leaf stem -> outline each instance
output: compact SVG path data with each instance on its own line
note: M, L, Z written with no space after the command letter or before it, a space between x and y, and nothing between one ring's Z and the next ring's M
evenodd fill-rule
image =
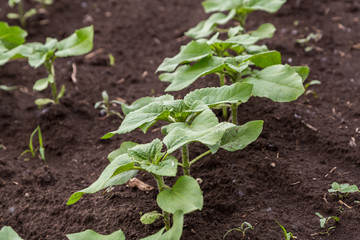
M22 27L23 28L27 27L26 26L26 20L24 16L24 13L22 1L20 1L17 5L19 16L19 20Z
M237 113L238 107L237 103L233 103L231 104L232 114L232 123L236 125L238 125Z
M219 73L220 85L221 87L225 85L225 74L223 73ZM227 121L228 120L228 116L227 107L223 107L222 109L224 121Z
M153 174L153 176L155 179L157 183L159 192L162 192L164 189L169 188L165 183L163 177L155 174ZM167 232L169 230L171 226L170 217L170 213L165 211L162 211L163 219L165 226Z
M182 157L183 170L183 174L187 176L190 176L190 168L189 170L190 166L189 157L188 148L188 144L186 144L181 147Z
M48 60L45 62L45 66L47 70L48 74L53 76L53 82L50 83L51 89L52 89L52 93L55 104L58 104L59 102L56 86L55 75L55 69L52 60Z
M211 150L209 150L205 152L198 156L192 160L190 162L190 166L203 157L209 154L210 152L211 154Z

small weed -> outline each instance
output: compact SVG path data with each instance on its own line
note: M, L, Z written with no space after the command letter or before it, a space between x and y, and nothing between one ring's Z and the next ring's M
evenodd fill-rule
M249 229L250 229L254 230L253 226L249 223L247 222L243 222L240 227L231 229L225 233L225 235L223 237L224 240L228 234L233 231L240 231L242 234L242 239L244 239L246 235L246 231Z
M39 125L32 133L30 137L29 144L29 149L28 149L21 153L20 157L21 157L27 153L31 153L32 157L35 158L36 156L36 151L39 150L40 156L42 160L46 163L45 153L45 149L43 145L43 140L40 127ZM38 137L39 147L38 147L34 149L33 143L33 139L36 133L38 134Z
M287 230L276 220L275 220L279 226L280 226L283 231L283 235L285 240L287 240L296 239L296 238L291 232L287 232Z
M122 119L124 118L120 113L110 109L112 105L121 105L123 104L119 101L115 100L109 100L109 97L106 91L103 91L102 94L102 100L97 102L96 103L94 106L95 109L101 108L100 113L106 117L108 117L112 115L115 115Z

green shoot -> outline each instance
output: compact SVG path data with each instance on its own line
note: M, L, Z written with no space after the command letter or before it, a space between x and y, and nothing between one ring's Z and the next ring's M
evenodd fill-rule
M0 89L6 91L12 91L18 89L18 87L16 86L12 86L0 85Z
M25 28L27 19L37 14L37 10L34 8L32 8L28 10L25 12L23 7L23 3L22 0L9 0L8 3L11 8L15 7L16 5L18 13L9 13L7 14L7 18L12 19L17 19L19 20L22 27L23 28Z
M110 66L114 66L115 64L115 58L111 53L107 56L109 57L109 62Z
M109 97L106 91L103 91L102 94L102 100L95 103L94 108L96 109L101 108L100 113L106 117L108 117L112 115L115 115L122 119L124 119L124 118L120 113L110 109L112 105L120 105L124 104L119 101L115 100L109 100Z
M277 223L281 228L283 232L284 240L288 240L295 239L297 238L290 232L286 232L288 231L276 220L275 220Z
M326 217L322 216L319 212L314 213L320 218L320 227L325 229L331 219L335 224L341 221L340 220L337 216L332 216ZM335 229L335 226L328 226L326 232L315 233L317 234L315 235L320 235L318 234L325 235L330 235L331 231Z
M341 194L346 194L345 197L350 193L360 192L357 186L355 185L351 185L347 183L343 184L338 184L337 182L333 182L332 185L333 186L329 189L328 190L329 193L337 193L340 198L343 198L343 195Z
M233 231L238 231L242 233L242 239L244 239L246 235L246 231L250 229L253 230L254 230L253 226L249 223L247 222L243 222L240 227L231 229L225 233L225 235L223 237L224 240L228 234Z
M30 136L29 145L29 149L26 150L21 153L20 157L21 157L27 153L31 153L33 159L34 157L35 159L37 150L39 150L41 160L42 159L46 164L45 152L44 143L43 145L43 140L40 127L39 125L32 133ZM38 134L38 139L39 147L34 148L33 141L35 134Z

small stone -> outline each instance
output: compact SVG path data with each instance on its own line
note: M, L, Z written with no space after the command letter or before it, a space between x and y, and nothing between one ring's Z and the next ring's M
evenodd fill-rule
M25 196L27 198L31 195L29 193L25 193L24 197Z

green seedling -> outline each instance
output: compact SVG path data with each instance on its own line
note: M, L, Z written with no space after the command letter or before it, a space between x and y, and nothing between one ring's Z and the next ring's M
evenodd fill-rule
M287 230L276 220L275 220L277 223L281 228L283 232L284 239L287 240L296 239L296 238L291 232L287 232Z
M195 39L207 37L215 32L226 32L230 35L235 35L238 33L245 33L245 25L248 14L254 11L260 10L265 12L274 13L279 10L282 5L287 1L285 0L250 0L246 1L240 0L207 0L202 2L202 4L206 13L210 13L215 12L206 20L202 21L196 26L192 28L185 33L186 35ZM238 25L229 29L222 29L218 28L218 25L224 25L228 23L232 18L238 22ZM261 25L257 31L261 32L265 29L272 31L275 27L271 24L267 23L268 24ZM228 12L225 14L220 12Z
M108 158L110 163L95 182L88 187L72 194L67 203L69 205L76 203L84 194L88 194L95 193L110 186L119 185L123 184L136 175L138 171L144 171L152 175L156 181L159 193L157 197L157 204L162 210L162 215L155 212L147 213L142 217L142 221L147 224L154 222L160 216L163 220L165 226L157 233L148 239L166 239L179 240L182 234L184 215L197 210L201 210L203 205L203 199L202 192L199 185L196 180L189 176L180 176L172 188L164 183L164 177L175 177L177 173L178 162L176 158L167 152L162 152L163 144L159 139L155 139L151 143L145 144L139 144L131 142L124 142L120 148L109 154ZM172 225L170 218L172 214Z
M346 198L348 194L351 193L359 192L359 190L357 186L355 185L351 185L347 183L343 184L338 184L337 182L333 182L332 185L333 186L329 189L328 190L329 193L335 193L341 198L345 197L341 194L345 194L345 196Z
M321 83L321 82L317 80L313 80L311 81L306 84L305 83L304 89L305 87L305 95L311 94L315 97L313 98L317 98L318 97L316 92L314 90L308 89L310 86L315 85L320 85Z
M242 233L242 239L244 239L246 235L246 231L250 229L253 230L254 230L253 226L249 223L247 222L243 222L240 227L231 229L225 233L225 235L223 237L224 240L228 234L233 231L238 231Z
M108 55L109 59L109 62L110 66L114 66L115 64L115 57L111 54Z
M34 8L32 8L26 11L24 9L22 0L9 0L8 3L8 5L12 8L17 7L17 13L8 13L7 16L8 19L18 19L23 29L24 27L25 29L27 19L37 14L37 10Z
M39 3L41 7L41 8L45 9L46 7L47 6L52 5L54 2L54 0L34 0L34 1Z
M125 117L118 130L106 134L103 139L111 137L116 134L123 134L139 128L145 133L158 121L166 121L168 124L162 127L162 132L165 136L163 140L168 149L167 152L171 153L179 149L182 151L182 162L180 166L183 168L184 175L190 175L190 167L203 157L211 153L214 154L221 148L230 151L236 151L244 148L249 144L256 140L262 131L263 121L252 121L240 126L231 123L225 122L220 123L211 108L221 108L225 105L235 103L246 102L252 94L252 85L245 83L237 83L232 85L215 88L206 88L193 91L186 95L183 100L179 99L175 100L173 96L169 95L165 95L158 97L148 97L142 98L129 105L123 104L122 107ZM197 156L190 160L188 145L194 142L199 142L205 145L209 150Z
M120 105L124 104L119 101L115 100L109 100L109 96L106 91L103 91L102 94L102 99L104 99L100 101L95 103L94 108L96 109L100 108L102 110L100 110L102 115L105 115L105 117L108 117L112 115L115 115L122 119L124 118L120 113L110 109L112 105Z
M19 236L12 228L8 226L4 226L0 231L0 239L3 240L23 240L23 239L19 237Z
M43 145L43 140L40 127L39 125L32 133L30 137L29 144L29 149L28 149L21 153L20 157L21 157L27 153L31 153L32 157L35 158L37 150L39 150L40 156L41 159L46 163L45 153L45 149ZM38 139L39 147L34 148L33 143L33 139L35 135L36 134L38 135Z
M4 64L10 60L16 58L27 58L30 66L36 68L43 66L46 68L48 74L47 78L43 78L36 81L33 87L34 91L44 91L50 84L53 97L53 99L47 98L36 99L35 104L40 107L49 103L58 104L60 98L65 94L65 86L63 85L58 93L55 78L55 72L54 61L59 57L77 56L90 52L93 46L93 37L94 33L93 26L86 27L75 31L71 36L60 41L54 38L47 38L45 44L39 43L38 42L21 44L22 41L26 35L26 32L10 27L5 23L0 22L0 36L10 32L19 39L16 43L10 41L12 40L4 41L0 38L0 50L3 50L0 59L0 65Z
M320 227L325 229L327 228L326 232L322 232L315 234L318 235L318 234L325 235L330 235L331 231L335 229L335 226L327 226L329 222L329 221L333 220L333 221L335 224L341 221L340 220L337 216L331 216L324 218L326 217L322 216L319 212L314 213L320 218Z
M13 91L19 88L16 86L12 86L0 85L0 89L6 91Z

